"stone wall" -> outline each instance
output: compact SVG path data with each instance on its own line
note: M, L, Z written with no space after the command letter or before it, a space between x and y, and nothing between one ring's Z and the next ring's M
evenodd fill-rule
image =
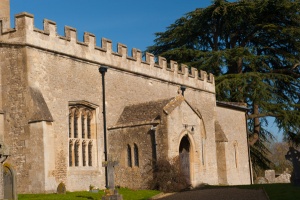
M25 49L22 47L15 47L3 44L1 44L0 52L1 66L2 103L4 114L4 143L10 147L10 152L11 156L7 159L6 163L11 163L18 173L17 174L17 179L26 182L30 182L28 171L30 167L30 163L26 162L26 157L30 159L30 150L26 146L26 141L30 140L28 120L28 108L26 105L26 97L28 96L26 71L26 63L24 53ZM19 191L28 191L28 185L23 185L22 183L18 182L17 186Z
M226 169L227 177L227 181L229 185L245 184L249 184L251 183L249 163L248 160L249 159L248 154L247 136L245 116L245 109L237 110L231 109L225 106L227 105L224 105L216 107L217 118L216 118L221 126L223 131L225 135L228 140L225 145Z
M2 25L4 29L6 29L10 28L10 0L1 0L0 3L0 11L1 9L0 16L0 20L2 20Z
M117 129L110 130L108 139L109 143L109 149L108 153L111 158L118 161L119 165L115 167L115 182L118 186L131 188L133 189L144 188L148 188L148 182L152 177L151 164L153 160L153 145L151 137L151 125L140 126L132 127ZM139 161L139 165L135 167L134 158L134 145L137 145L138 149ZM131 148L131 154L132 166L128 166L128 154L127 150L129 144Z

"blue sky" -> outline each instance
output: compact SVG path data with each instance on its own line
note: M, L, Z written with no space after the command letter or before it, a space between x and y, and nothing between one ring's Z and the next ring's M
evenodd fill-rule
M83 37L83 32L89 32L95 34L97 38L97 44L100 46L101 37L112 39L114 50L118 42L126 45L130 51L133 47L144 51L147 46L152 45L155 38L154 33L165 31L168 26L186 13L200 7L206 7L211 5L212 0L153 0L149 1L133 0L44 0L11 0L11 16L23 12L27 12L34 15L36 27L42 29L42 23L44 18L57 22L58 31L60 35L64 35L64 26L66 25L77 29L78 34L78 38L81 42Z

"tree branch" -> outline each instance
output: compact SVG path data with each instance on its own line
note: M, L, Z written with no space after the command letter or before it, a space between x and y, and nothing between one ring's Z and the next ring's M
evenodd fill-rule
M270 116L273 117L278 117L281 115L269 112L266 113L254 114L252 114L248 115L248 119L252 119L257 118Z

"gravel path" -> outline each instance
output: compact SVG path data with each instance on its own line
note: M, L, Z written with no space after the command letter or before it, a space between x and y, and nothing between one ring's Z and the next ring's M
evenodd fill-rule
M158 196L154 199L165 200L216 200L269 200L268 196L265 193L262 189L257 190L251 189L228 188L219 188L217 189L203 189L184 192L169 194Z

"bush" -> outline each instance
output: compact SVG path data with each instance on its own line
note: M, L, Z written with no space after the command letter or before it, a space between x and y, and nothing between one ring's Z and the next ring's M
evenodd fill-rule
M190 184L185 176L181 170L179 156L178 156L170 160L162 159L161 159L155 162L154 160L153 165L153 169L151 170L153 174L153 179L148 182L150 189L159 190L163 192L176 192L184 190L188 188L189 188Z

